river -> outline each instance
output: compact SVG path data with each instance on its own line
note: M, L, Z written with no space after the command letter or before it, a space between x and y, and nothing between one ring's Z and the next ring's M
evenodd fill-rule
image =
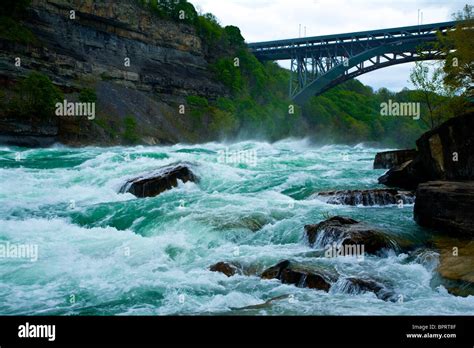
M377 179L385 171L372 169L374 155L381 150L364 146L314 145L308 141L290 139L271 144L253 141L229 144L217 143L157 147L69 148L59 146L47 149L0 148L0 242L4 244L38 246L37 260L10 257L0 259L0 315L363 315L457 315L474 313L474 296L464 298L451 295L441 286L435 270L438 255L415 259L406 254L388 253L382 256L366 256L361 263L349 258L325 258L309 256L314 251L304 240L304 225L320 222L330 215L342 215L373 224L397 236L422 242L429 234L413 222L413 206L357 207L329 205L311 196L319 190L378 188ZM367 277L389 283L394 292L403 296L403 301L384 302L371 293L347 294L336 284L328 293L242 275L231 277L209 271L209 266L221 261L232 261L250 265L260 271L285 259L329 264L345 277ZM130 178L179 161L192 162L200 182L183 184L154 198L138 199L130 194L119 194L120 187ZM281 296L269 305L243 310L239 308L257 305Z

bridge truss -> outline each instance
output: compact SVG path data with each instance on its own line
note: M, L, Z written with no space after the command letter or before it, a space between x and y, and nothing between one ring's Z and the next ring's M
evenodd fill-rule
M393 65L422 60L445 59L444 55L436 47L437 35L455 29L457 22L446 22L419 26L388 29L354 33L258 43L248 45L259 60L291 60L289 96L298 103L304 103L312 96L321 94L333 87L348 80L372 71Z

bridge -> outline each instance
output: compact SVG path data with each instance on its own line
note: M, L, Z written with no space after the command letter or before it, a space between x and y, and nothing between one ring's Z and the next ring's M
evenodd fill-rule
M445 33L454 29L459 22L453 21L430 24L377 30L331 35L252 43L247 46L260 61L291 60L291 70L289 95L297 104L304 104L310 97L320 95L326 91L346 81L366 73L393 65L423 60L430 60L443 59L445 55L436 48L437 32Z

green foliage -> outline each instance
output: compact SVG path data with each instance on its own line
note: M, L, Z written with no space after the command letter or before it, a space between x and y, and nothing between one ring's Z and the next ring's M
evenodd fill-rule
M440 67L433 65L431 70L429 63L417 62L410 75L410 80L416 88L415 95L417 101L424 104L428 111L421 120L424 122L432 129L438 126L452 116L452 114L446 107L446 99L455 97L453 93L449 93L450 89L445 89L443 82L443 72Z
M420 91L404 91L396 93L383 89L376 92L354 79L332 89L321 96L311 98L307 104L300 108L288 98L289 71L272 62L261 63L245 46L245 41L237 27L229 26L222 28L213 14L197 14L190 17L189 23L194 26L204 45L207 54L212 63L210 67L214 74L215 80L221 82L227 89L227 96L211 100L200 97L188 97L187 102L190 107L196 129L202 132L208 131L210 136L224 136L259 137L274 140L293 135L307 136L312 135L318 140L326 142L353 143L372 141L395 146L412 147L419 136L430 128L421 120L417 121L407 117L381 117L381 103L391 100L402 102L420 102ZM176 8L156 5L154 11L163 18L177 21ZM440 97L444 105L450 105L455 98ZM429 113L429 107L423 102L422 115ZM295 114L288 112L292 104L295 108ZM447 111L440 106L438 111L447 115ZM179 6L183 7L188 1L182 0Z
M38 41L31 31L25 27L16 19L9 17L4 16L0 16L0 37L7 40L24 44L34 44Z
M242 89L243 83L240 68L235 66L234 59L230 58L221 58L214 64L211 67L217 79L230 89L234 94L238 92Z
M135 117L129 115L129 116L125 117L124 120L124 128L125 130L123 134L123 139L129 143L130 144L136 144L139 140L139 138L137 134L137 122L135 118Z
M49 119L54 116L55 108L55 104L63 100L63 96L61 92L51 81L48 76L38 72L31 72L28 77L18 83L15 89L15 95L12 99L9 106L9 112L14 115L17 115L21 117Z
M97 97L95 91L95 90L88 88L84 88L86 89L82 89L79 95L79 101L83 103L94 103L97 101Z
M35 44L37 41L32 32L21 24L20 19L31 2L31 0L2 0L0 3L0 38L15 42L18 42L24 44Z
M351 143L367 142L372 141L390 146L405 147L413 147L416 140L425 132L430 128L421 120L414 120L410 117L391 117L381 116L381 104L390 100L397 102L418 102L418 91L404 90L398 93L394 93L384 88L374 92L356 80L352 80L330 90L321 96L311 98L309 102L303 107L303 116L307 119L316 139L322 142ZM422 107L421 114L425 118L428 112L427 107Z
M208 13L209 14L200 15L197 20L196 23L197 32L206 43L210 46L216 45L221 38L223 34L223 30L219 24L215 16Z
M205 107L203 108L208 107L209 104L207 99L203 97L197 96L188 96L187 99L187 103L192 106L201 107L199 108Z
M176 21L180 21L184 23L196 25L198 18L198 14L193 5L185 0L138 0L141 4L150 10L156 15L161 18Z
M226 26L224 29L224 33L227 40L230 46L235 47L240 47L244 46L245 42L245 41L243 37L239 28L234 26Z
M456 31L450 31L444 36L440 34L438 36L440 43L440 47L447 56L443 69L445 74L444 78L444 82L447 87L464 94L469 97L474 97L474 30L474 6L470 5L466 5L463 10L453 15L455 19L463 22L457 26Z

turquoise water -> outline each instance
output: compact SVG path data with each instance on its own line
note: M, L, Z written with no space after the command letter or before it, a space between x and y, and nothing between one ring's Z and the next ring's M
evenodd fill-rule
M38 246L38 260L0 258L0 315L7 315L234 315L395 315L474 314L474 297L461 298L451 295L440 285L434 272L436 257L429 262L418 262L404 254L366 257L362 263L346 258L333 259L318 258L310 254L313 250L304 242L303 225L322 221L329 215L343 215L375 224L393 234L418 242L426 238L425 232L412 221L413 206L363 207L332 206L313 198L312 194L320 190L377 188L377 179L384 171L372 170L374 154L381 150L362 146L316 146L304 140L286 140L277 143L245 142L234 144L175 145L167 147L65 148L38 149L0 148L0 242ZM209 266L221 261L234 261L262 270L284 259L327 264L344 276L367 277L383 281L404 298L401 303L384 302L371 293L347 294L334 285L329 293L282 284L277 281L265 281L256 276L236 276L231 278L209 271ZM155 198L137 199L129 194L118 194L120 187L127 179L179 161L192 162L201 182L184 184ZM256 163L225 163L218 156L226 149L230 152L245 151L256 154ZM283 295L288 296L256 309L242 310L238 308L260 304Z

